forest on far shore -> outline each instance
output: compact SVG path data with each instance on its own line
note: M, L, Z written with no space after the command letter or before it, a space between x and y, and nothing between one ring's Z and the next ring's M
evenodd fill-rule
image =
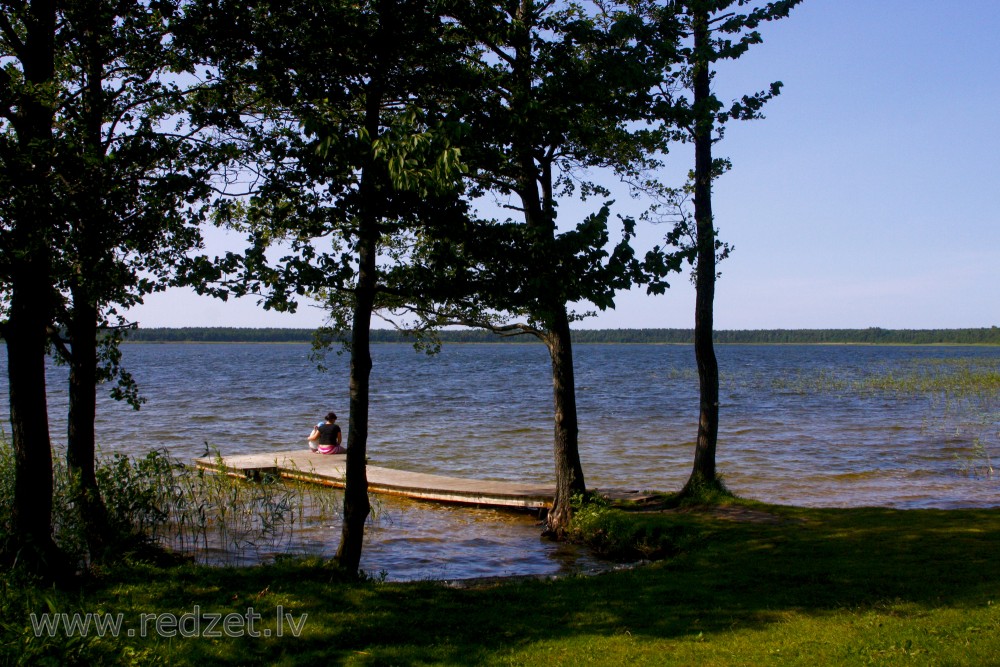
M720 330L713 333L717 344L901 344L924 345L944 344L963 345L1000 345L1000 327L994 326L989 328L942 329L884 329L876 327L861 329L785 329L763 330ZM178 328L141 328L127 332L126 342L311 342L316 332L312 329L281 328L193 327ZM574 343L692 344L694 333L692 329L649 328L645 329L580 329L572 331ZM537 339L531 336L502 337L489 331L467 329L439 331L440 341L447 343L476 343L497 342L538 343ZM378 329L371 331L372 342L390 343L414 341L412 337L401 331Z

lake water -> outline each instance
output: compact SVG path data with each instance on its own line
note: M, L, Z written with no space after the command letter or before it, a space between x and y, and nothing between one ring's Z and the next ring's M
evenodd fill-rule
M999 348L838 346L720 346L717 351L722 372L718 467L733 492L769 502L818 506L975 507L1000 505L1000 482L988 473L988 457L999 459L1000 404L993 393L883 390L873 384L887 377L926 384L975 369L1000 372ZM439 356L426 356L405 345L375 345L369 455L372 464L448 475L552 483L551 384L547 351L539 344L446 345ZM203 454L206 442L225 454L258 453L303 447L310 429L329 409L337 412L345 429L348 404L347 358L331 354L325 360L328 371L319 372L306 344L135 344L124 347L124 359L148 401L139 413L103 397L99 409L98 436L103 451L142 455L153 448L164 448L183 461ZM697 379L691 346L631 345L580 345L575 349L583 467L589 487L678 490L690 471L697 420ZM370 529L362 567L369 572L386 571L390 579L451 578L519 573L550 573L594 566L588 555L538 538L539 530L531 516L383 499L379 519ZM291 549L332 555L339 539L338 524L306 529ZM50 410L53 438L58 443L65 428L65 369L50 370ZM0 360L0 393L6 395L6 358Z

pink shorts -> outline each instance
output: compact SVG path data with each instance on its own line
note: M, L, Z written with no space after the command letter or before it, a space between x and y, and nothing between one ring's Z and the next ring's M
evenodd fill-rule
M342 454L346 452L346 449L341 446L333 445L318 445L317 449L320 454Z

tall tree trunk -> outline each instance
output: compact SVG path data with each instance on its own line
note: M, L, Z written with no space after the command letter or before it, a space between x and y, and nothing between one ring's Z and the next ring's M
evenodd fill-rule
M55 50L56 6L54 0L31 0L25 25L24 48L19 52L27 90L18 101L15 127L20 165L6 164L16 182L13 192L14 204L8 212L13 222L8 241L15 257L11 263L10 284L11 302L4 334L8 355L10 416L15 457L15 479L13 517L14 544L9 545L18 564L43 576L56 579L66 574L66 565L52 538L52 459L45 389L45 358L48 326L52 312L50 243L54 219L49 183L52 154L53 102L45 97L55 78Z
M10 417L15 458L15 476L13 514L14 545L10 545L17 563L30 571L45 576L58 576L64 564L52 537L53 480L52 475L52 456L47 411L45 369L48 293L45 272L30 267L21 271L13 283L9 319L4 332L8 357Z
M714 298L716 274L716 239L711 200L713 176L712 141L714 111L705 105L710 98L710 62L707 54L711 51L707 10L698 10L693 20L695 57L699 59L694 72L694 105L697 116L694 135L695 153L694 201L697 243L695 328L694 345L700 385L699 424L693 469L684 491L689 492L699 484L717 485L716 468L716 450L719 420L719 371L713 343L714 319Z
M559 538L565 535L572 515L571 502L573 494L586 494L586 487L579 452L579 434L571 337L567 313L564 304L556 315L551 331L547 333L546 342L551 356L555 417L554 440L554 451L556 482L556 492L552 507L548 514L546 524L546 534Z
M548 271L547 282L552 288L548 294L539 295L540 306L532 315L545 322L546 329L541 335L549 350L552 370L554 409L554 451L556 493L546 521L545 534L558 539L564 536L572 516L572 495L587 493L579 452L578 422L571 337L568 315L562 289L558 287L563 278L556 267L543 267ZM533 127L522 126L513 140L519 169L518 194L523 206L525 223L530 241L541 257L551 257L557 233L551 158L535 160ZM512 107L523 115L535 103L532 90L534 61L531 33L536 19L534 3L530 0L521 0L516 13L521 28L513 38L516 55L515 76L516 86L512 94Z
M93 283L100 283L102 276L93 274L101 265L100 242L98 238L103 230L118 222L104 212L107 191L105 173L104 119L109 115L104 87L104 63L110 59L102 45L102 36L112 29L110 17L89 4L82 4L80 14L76 19L83 24L81 39L85 78L82 88L84 104L84 150L86 154L86 186L76 207L74 219L79 266L75 283L71 288L72 306L68 326L71 343L67 448L67 465L73 480L73 496L84 527L91 558L101 560L111 537L107 511L98 489L95 471L95 426L98 374L97 338L100 315Z
M369 155L362 171L359 189L360 203L358 253L359 271L354 293L355 300L352 318L352 331L350 373L350 401L345 480L344 511L341 542L335 557L338 567L353 573L358 571L363 548L365 523L370 512L366 464L369 421L371 357L370 350L370 330L378 279L376 263L379 239L380 191L378 184L381 174L373 156ZM375 76L366 90L365 126L369 137L374 139L379 134L382 97L380 81Z
M360 269L355 294L356 301L353 315L350 370L350 403L346 461L344 507L341 541L335 559L339 567L352 572L358 572L363 547L365 523L370 512L366 466L366 450L369 422L370 375L372 365L370 350L370 330L375 290L375 242L369 233L359 244Z
M108 514L97 485L95 470L95 455L96 445L95 428L97 389L97 308L87 298L86 291L78 287L73 290L73 306L69 329L72 350L70 362L68 427L67 434L67 466L73 481L73 498L79 512L92 559L101 560L110 537Z

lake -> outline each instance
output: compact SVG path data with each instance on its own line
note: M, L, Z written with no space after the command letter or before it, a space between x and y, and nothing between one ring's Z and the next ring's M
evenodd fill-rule
M995 383L986 392L975 388L975 378L1000 374L1000 347L732 346L717 348L722 375L719 469L732 492L770 502L817 506L976 507L1000 505L1000 483L989 473L990 457L999 456L1000 407ZM379 344L373 350L370 462L375 465L457 476L552 482L552 398L547 351L539 344L447 344L439 355L427 356L401 344ZM124 347L124 359L148 401L139 413L102 396L97 427L101 450L139 455L160 447L183 461L202 455L207 441L224 455L303 448L311 426L332 409L346 432L348 397L347 356L328 355L321 373L305 344L131 344ZM690 345L582 345L575 347L582 461L588 486L676 491L690 472L697 422L697 377ZM394 579L443 578L568 571L596 565L585 553L538 538L539 529L529 515L385 500L370 531L362 568ZM52 367L49 380L52 434L58 445L65 430L65 369ZM329 555L336 550L340 526L323 524L304 531L292 549ZM6 358L2 359L0 390L6 396Z

